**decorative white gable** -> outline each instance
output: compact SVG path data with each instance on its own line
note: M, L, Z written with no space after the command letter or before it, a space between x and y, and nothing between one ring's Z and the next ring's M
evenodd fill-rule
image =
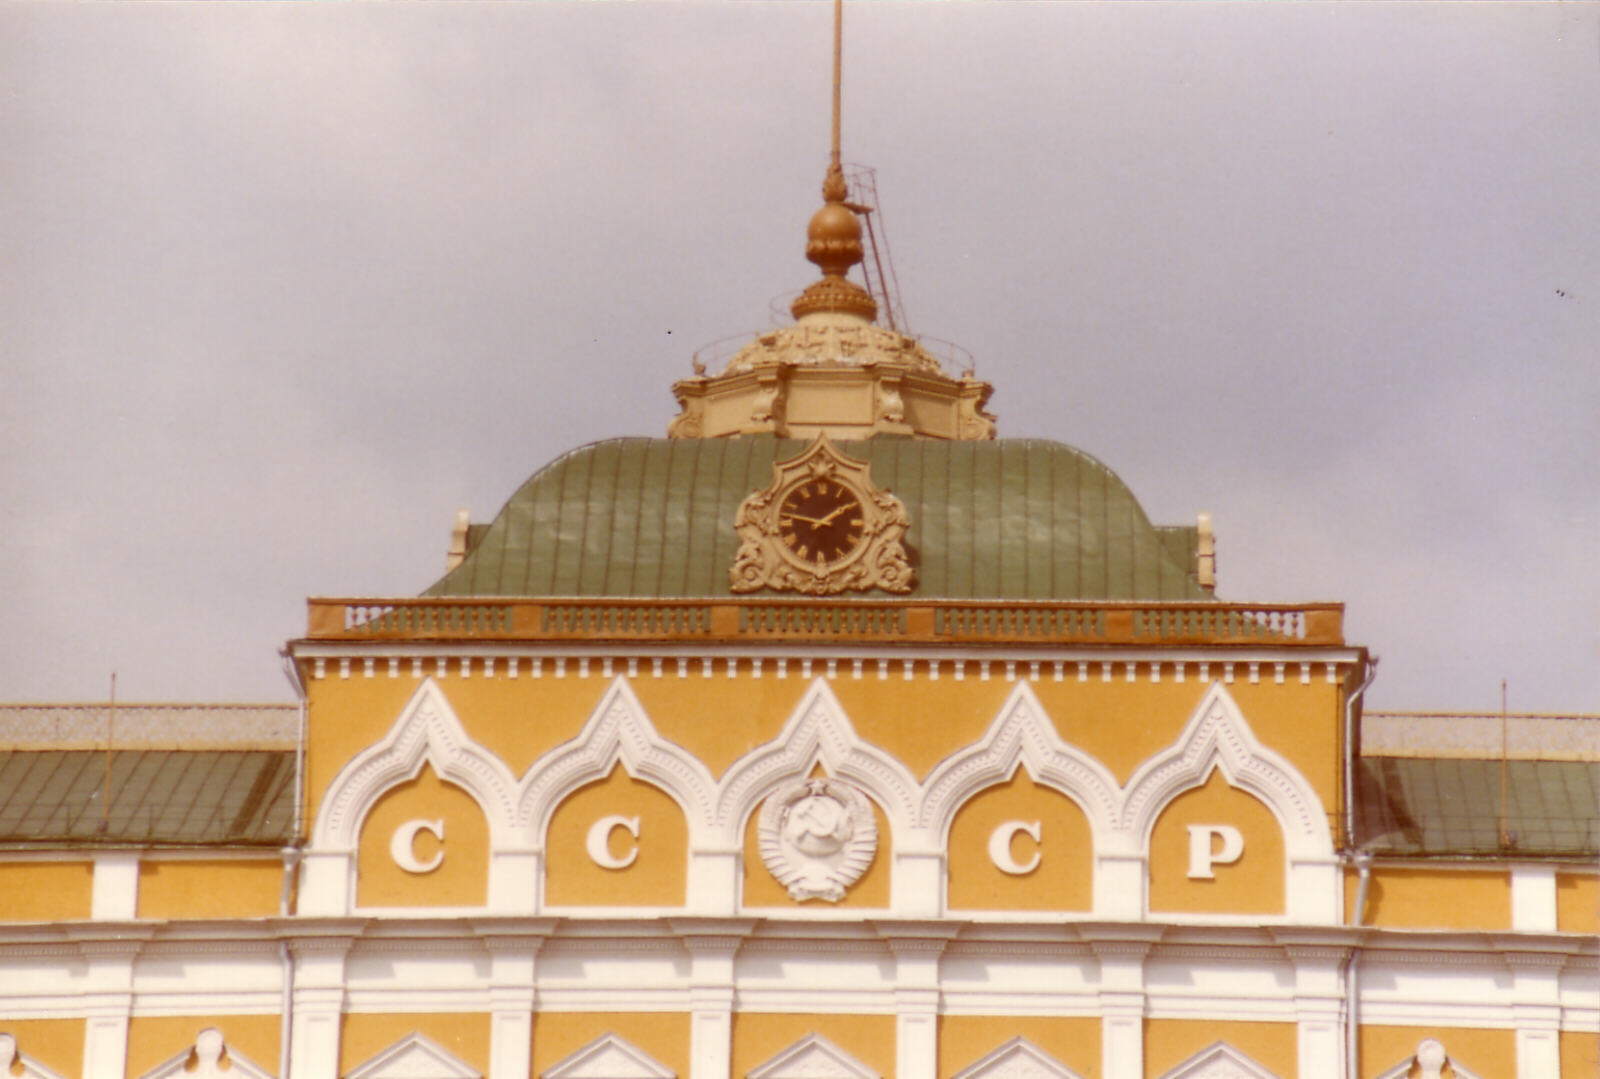
M748 1079L881 1079L869 1067L821 1035L813 1032L748 1073Z
M1410 1079L1414 1065L1418 1069L1421 1079L1441 1079L1445 1074L1444 1068L1448 1063L1453 1079L1482 1079L1478 1075L1450 1059L1442 1043L1430 1038L1419 1043L1416 1053L1380 1075L1377 1079Z
M272 1079L272 1074L242 1055L227 1047L222 1032L216 1028L205 1028L197 1033L195 1043L143 1075L141 1079L236 1079ZM192 1071L187 1068L192 1056L198 1063ZM228 1066L224 1069L224 1055ZM4 1055L0 1047L0 1059Z
M609 1033L574 1052L542 1073L542 1079L675 1079L675 1073L632 1044L614 1034Z
M1019 1035L956 1074L952 1079L1082 1079L1078 1074Z
M16 1066L20 1062L22 1079L64 1079L61 1075L45 1067L27 1055L18 1052L16 1040L13 1035L0 1033L0 1076L11 1077Z
M1224 1043L1218 1042L1185 1061L1159 1079L1280 1079L1276 1075L1248 1057Z
M349 1072L346 1079L481 1079L480 1073L452 1054L442 1046L418 1032L414 1032Z

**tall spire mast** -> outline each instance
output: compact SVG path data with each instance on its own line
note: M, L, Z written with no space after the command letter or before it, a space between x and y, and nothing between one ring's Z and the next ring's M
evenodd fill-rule
M867 291L845 277L849 269L863 260L862 229L855 213L846 203L848 192L841 165L840 138L842 47L842 0L834 0L834 31L832 101L832 132L829 163L822 188L825 206L813 216L808 226L807 258L823 270L823 277L807 288L790 308L796 319L812 314L833 313L853 316L871 322L877 314L877 305Z

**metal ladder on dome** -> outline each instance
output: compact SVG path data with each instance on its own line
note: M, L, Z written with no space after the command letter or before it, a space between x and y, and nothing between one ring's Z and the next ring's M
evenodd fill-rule
M865 225L867 248L866 255L861 264L869 293L878 305L881 318L885 319L890 329L903 333L908 332L888 244L888 240L877 198L875 171L872 167L851 164L843 166L848 191L846 206L860 216Z

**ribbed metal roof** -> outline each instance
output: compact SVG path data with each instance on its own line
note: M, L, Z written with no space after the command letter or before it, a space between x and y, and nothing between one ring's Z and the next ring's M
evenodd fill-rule
M0 843L59 842L166 844L282 844L292 837L295 753L283 751L73 751L0 751ZM104 808L109 787L109 812Z
M1493 759L1366 757L1360 761L1358 844L1376 853L1399 855L1535 855L1594 858L1600 852L1600 762L1511 760L1504 764L1504 815L1502 819L1502 763Z
M870 463L872 480L903 500L912 523L905 540L917 576L912 595L933 598L1209 600L1213 597L1193 582L1195 529L1154 527L1126 485L1104 465L1072 447L1041 440L971 441L881 438L838 445L843 452ZM742 499L771 482L773 462L801 452L804 442L759 436L727 439L618 439L580 447L536 473L511 498L464 561L425 593L434 596L730 596L728 571L738 546L732 521Z

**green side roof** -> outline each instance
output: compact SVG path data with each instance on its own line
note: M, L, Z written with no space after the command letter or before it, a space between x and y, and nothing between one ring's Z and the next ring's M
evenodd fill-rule
M1600 857L1600 762L1515 760L1506 761L1503 833L1502 828L1501 761L1481 759L1365 757L1360 762L1358 845L1375 853L1399 856L1513 856Z
M130 750L98 751L0 751L0 843L91 843L280 845L292 839L295 755L292 751L220 751ZM109 787L109 811L104 808Z
M870 463L872 480L904 501L911 523L905 542L917 576L911 596L925 598L1211 600L1194 581L1195 529L1154 527L1126 485L1102 463L1071 447L1043 440L955 441L880 438L839 444L841 451ZM424 593L430 596L563 596L714 597L731 595L728 573L738 545L732 521L742 499L771 482L773 463L800 453L806 442L759 436L729 439L616 439L581 447L551 463L527 480L478 539L463 562Z

